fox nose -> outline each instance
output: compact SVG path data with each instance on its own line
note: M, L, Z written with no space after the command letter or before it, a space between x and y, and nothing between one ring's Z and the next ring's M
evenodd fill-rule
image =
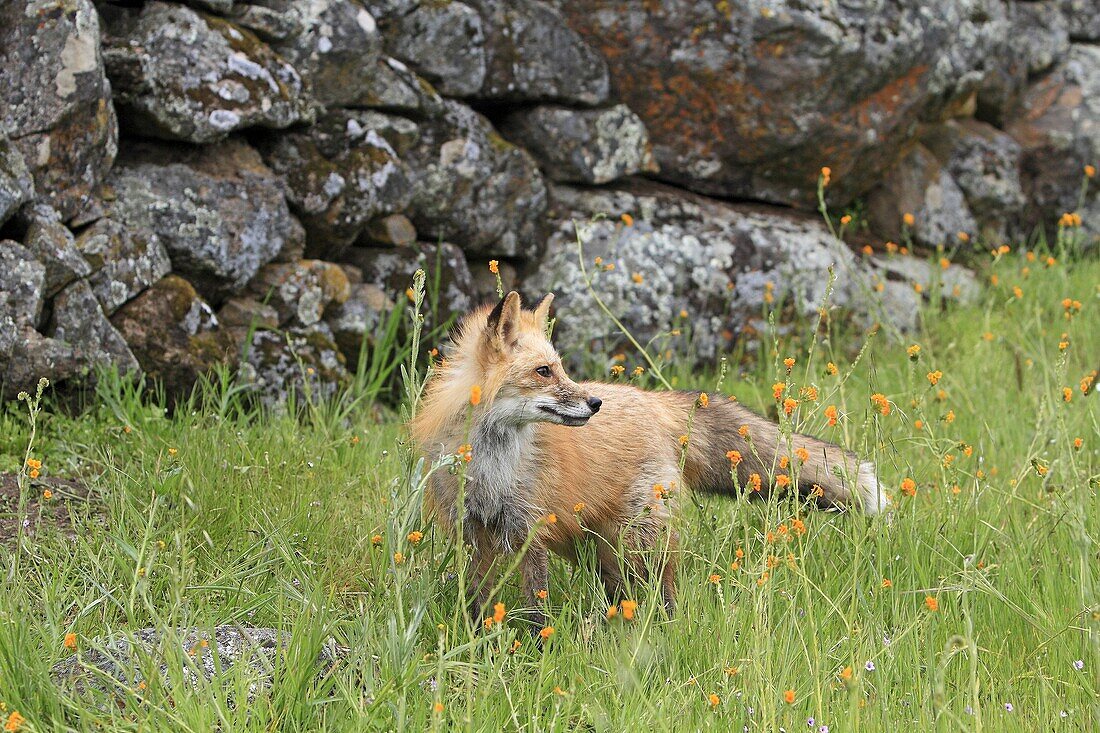
M587 403L591 410L593 414L599 411L602 405L602 401L599 397L591 396L587 398Z

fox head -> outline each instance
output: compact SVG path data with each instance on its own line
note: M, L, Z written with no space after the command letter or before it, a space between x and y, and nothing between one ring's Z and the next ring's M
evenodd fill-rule
M569 426L583 426L600 408L602 401L571 379L564 370L560 357L547 336L547 324L553 294L546 295L533 310L522 310L520 294L512 290L491 311L486 308L472 315L464 336L476 338L477 364L482 376L481 384L493 419L516 424L547 422Z
M495 307L486 306L472 312L461 321L446 354L429 385L423 402L413 422L413 434L422 445L432 444L452 427L463 423L470 407L472 394L476 393L475 419L503 426L522 426L540 422L572 426L582 426L601 408L601 400L570 379L547 335L547 322L553 295L546 295L533 311L522 309L519 293L509 292Z

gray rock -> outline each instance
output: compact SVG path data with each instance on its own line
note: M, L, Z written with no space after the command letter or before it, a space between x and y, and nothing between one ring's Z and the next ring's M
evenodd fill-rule
M194 627L165 630L145 628L130 633L90 640L73 655L62 660L51 669L51 677L57 684L78 694L97 693L118 699L119 704L124 704L118 689L137 690L140 683L171 685L172 670L180 669L185 687L195 688L204 683L216 683L227 675L239 675L243 666L248 681L247 702L271 687L275 670L281 668L280 659L290 646L292 638L288 632L237 625L221 625L206 630ZM330 639L321 648L315 663L317 674L325 674L343 653ZM160 678L157 682L145 677L146 671L155 667Z
M373 17L360 5L349 0L263 0L261 4L290 18L287 23L295 29L293 33L272 42L273 47L299 71L307 82L313 96L322 104L334 106L358 105L371 89L371 69L381 54L382 40Z
M1074 43L1071 47L1067 61L1029 86L1007 131L1022 147L1021 182L1028 203L1022 221L1025 233L1036 227L1045 227L1049 241L1054 241L1055 224L1064 212L1076 212L1082 217L1085 242L1100 242L1100 189L1093 180L1083 203L1079 205L1083 166L1100 160L1100 46Z
M980 294L981 290L972 271L962 266L952 263L946 268L939 267L924 259L906 256L872 257L871 264L875 278L890 285L899 286L905 291L916 295L915 306L922 300L937 295L945 299L964 304L973 302ZM913 320L912 327L916 326L917 307L908 310Z
M296 263L282 263L270 264L261 269L249 286L249 291L258 299L272 306L279 315L279 325L290 325L302 327L312 326L321 320L326 308L346 301L351 293L347 276L339 265L318 260L302 260Z
M45 267L36 260L32 252L14 241L0 239L0 363L11 350L17 329L26 326L34 327L38 323L42 313L46 272Z
M1016 220L1024 203L1019 174L1020 147L1010 136L988 124L974 120L953 120L931 129L922 136L922 142L936 157L958 185L978 223L984 239L1001 240L1009 234L1008 223Z
M407 170L388 141L372 127L383 115L365 111L339 110L328 114L313 127L283 135L264 144L262 149L267 162L284 180L290 204L301 219L307 233L307 255L333 257L355 239L370 220L376 216L404 209L409 203L412 193Z
M369 344L377 333L379 326L396 305L379 285L368 283L360 283L350 287L349 297L346 301L332 308L325 319L332 331L336 343L347 360L350 369L354 371L357 367L364 342Z
M60 292L54 299L50 326L46 333L51 338L72 348L77 355L79 363L89 372L98 367L116 367L122 374L138 370L138 362L122 336L105 316L90 286L85 281L77 281Z
M192 6L200 10L204 10L215 13L224 14L234 11L234 0L182 0L183 4Z
M816 208L816 185L822 165L833 169L829 200L845 203L869 189L894 162L917 131L917 122L952 113L977 89L991 60L989 50L1008 33L1005 5L997 0L885 0L874 3L825 3L782 0L761 4L753 0L604 3L597 10L591 3L552 0L574 30L607 58L617 98L639 114L647 126L662 178L701 192Z
M486 39L486 73L484 83L476 95L480 98L514 101L554 101L582 105L598 105L607 100L610 85L607 64L604 58L567 25L559 13L548 4L535 0L467 0L468 4L479 11L483 20Z
M1061 0L1061 8L1067 19L1070 38L1075 41L1088 42L1095 42L1100 41L1100 4L1095 0Z
M44 376L48 377L55 388L83 378L87 373L87 365L83 355L70 345L43 335L29 326L16 327L9 352L0 351L0 395L5 399L12 399L21 391L33 392L40 378Z
M93 223L76 238L75 246L95 271L87 279L106 314L111 315L123 304L168 274L172 268L166 249L154 232L137 230L133 236L122 223L110 218L103 218Z
M1016 2L1010 8L1011 25L1009 35L1014 52L1024 58L1029 74L1041 72L1062 61L1068 52L1070 40L1067 19L1061 10L1059 0L1048 0L1044 2ZM1095 9L1100 13L1100 5Z
M537 166L529 154L505 141L480 114L456 102L446 101L443 117L420 123L420 137L415 147L404 157L413 172L414 193L410 217L422 238L460 242L466 251L491 255L535 257L541 247L540 224L546 205L546 187Z
M354 105L395 112L419 118L438 116L443 110L442 99L430 83L417 75L402 62L391 57L383 56L375 65L363 74L362 94L355 100Z
M914 241L932 248L942 244L949 246L956 244L960 231L970 236L977 234L977 224L968 206L962 191L949 173L926 147L918 145L882 178L880 186L868 196L867 208L870 221L876 232L889 239L900 240L902 236L903 219L906 214L912 214L916 222L908 229Z
M34 185L33 180L17 147L4 135L0 133L0 227L23 205L34 197Z
M411 221L402 214L393 214L375 219L370 222L364 232L363 238L368 242L381 245L394 246L409 246L415 243L417 239L417 232Z
M224 19L162 2L151 2L138 9L105 8L105 63L125 126L142 135L200 143L222 140L235 130L254 126L281 128L314 118L299 72L251 33Z
M151 241L156 238L167 249L175 271L186 276L205 297L216 302L244 286L264 264L270 261L291 242L297 233L278 180L253 149L236 139L218 145L190 148L135 143L129 147L109 178L112 200L108 202L110 216L123 224L132 236Z
M45 295L51 297L68 284L91 273L92 268L84 259L75 245L74 237L61 221L61 215L47 203L27 204L19 213L17 218L25 227L24 244L46 268Z
M98 13L90 0L74 0L63 4L17 0L0 4L0 130L6 130L33 175L39 195L46 198L68 220L87 203L89 195L109 169L117 151L117 123L100 51Z
M250 297L235 297L229 299L217 313L217 319L220 324L230 328L240 328L249 329L254 328L277 329L280 322L279 312L272 306Z
M554 181L602 184L632 174L656 171L645 126L639 118L625 105L618 105L609 109L577 110L556 106L541 106L520 111L510 115L500 129L506 137L527 149L534 156L548 176Z
M199 378L219 366L234 363L240 356L240 345L226 329L222 328L210 305L202 299L191 284L177 275L168 275L124 305L112 316L111 321L129 345L146 376L159 382L171 398L188 394Z
M386 47L389 54L409 64L445 95L458 97L475 95L483 86L487 70L484 23L478 12L463 2L421 3L411 12L394 17L385 27Z
M413 275L417 269L425 269L430 283L438 282L438 300L439 312L428 314L435 326L468 311L478 303L474 295L476 291L463 250L450 243L434 244L418 243L413 247L379 248L354 247L345 254L345 259L360 270L364 283L376 285L402 302L406 291L412 285Z
M694 358L711 359L729 348L739 328L759 317L767 297L791 303L797 312L810 317L822 306L832 266L837 278L829 304L867 315L879 307L866 267L844 245L833 239L818 218L767 207L727 204L654 184L635 183L613 190L582 189L553 185L555 229L549 239L547 256L525 284L527 293L555 292L558 321L555 332L557 344L577 359L592 347L602 352L624 341L620 333L596 305L581 273L574 220L579 224L585 266L600 297L641 343L679 328L681 335L657 347L678 349Z
M318 324L310 329L294 329L284 332L256 330L246 345L246 357L240 368L240 377L243 383L249 385L253 396L264 406L275 411L285 410L290 399L299 407L310 401L316 402L331 399L350 382L346 361L325 324Z

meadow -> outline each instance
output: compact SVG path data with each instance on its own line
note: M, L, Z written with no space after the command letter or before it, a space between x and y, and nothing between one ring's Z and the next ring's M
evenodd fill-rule
M19 730L247 731L442 730L859 730L1087 731L1100 724L1100 423L1093 381L1100 362L1100 262L1095 255L1037 249L984 253L971 260L982 286L976 301L960 306L929 299L912 334L857 328L837 317L765 329L761 348L699 371L674 354L660 366L668 382L777 415L773 384L800 398L791 424L874 458L895 509L886 517L814 511L788 498L755 501L698 496L682 501L678 614L666 619L653 587L634 586L630 603L610 609L592 569L551 560L551 631L540 651L523 622L515 577L500 589L503 617L490 625L465 619L460 591L467 554L422 514L425 471L406 441L400 405L359 398L305 404L287 414L266 413L249 404L229 380L213 381L194 399L168 411L164 400L104 374L88 409L76 415L45 397L10 403L0 414L0 471L19 475L19 505L0 508L9 517L0 547L0 720ZM97 638L152 626L163 630L234 623L289 630L294 640L276 664L272 689L241 706L251 674L239 667L195 688L171 679L113 691L120 704L63 693L50 679L52 664L95 647ZM662 388L638 353L592 358L574 377L631 380ZM51 522L48 511L19 527L21 506L69 504L71 519ZM328 638L348 651L334 667L319 676L314 661ZM42 488L44 478L76 477L88 487L88 498ZM404 365L410 376L426 367L427 356Z

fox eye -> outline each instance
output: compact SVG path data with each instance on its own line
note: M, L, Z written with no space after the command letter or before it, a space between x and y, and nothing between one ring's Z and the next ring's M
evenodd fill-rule
M541 366L535 370L538 375L544 378L550 378L552 375L551 370L549 366Z

